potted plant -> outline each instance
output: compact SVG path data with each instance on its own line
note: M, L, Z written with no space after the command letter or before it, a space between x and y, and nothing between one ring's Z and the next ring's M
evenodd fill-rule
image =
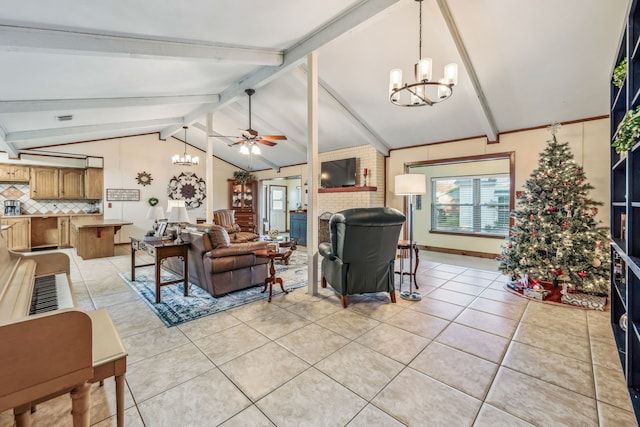
M251 173L247 171L240 170L238 171L234 171L233 176L234 179L236 183L241 184L243 185L247 183L247 181L254 179L254 177Z
M612 144L617 153L622 153L630 150L635 144L639 136L640 138L640 105L634 110L629 110L619 125Z
M627 68L627 58L625 57L614 69L612 81L613 85L619 88L622 87L626 78Z

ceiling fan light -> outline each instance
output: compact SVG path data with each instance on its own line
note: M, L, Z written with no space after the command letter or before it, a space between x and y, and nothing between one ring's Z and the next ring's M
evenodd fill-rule
M444 71L444 78L449 84L453 85L453 86L457 84L458 80L458 65L455 63L450 63L445 66Z
M248 155L250 153L248 147L244 144L243 143L240 147L240 153L244 155Z
M260 149L257 145L253 144L251 148L251 153L256 155L260 155L261 154L261 150Z
M191 158L193 159L191 160L192 164L197 165L199 164L199 158L200 157L196 156Z
M179 162L180 161L180 157L179 155L176 155L172 156L172 163L175 164Z
M416 82L429 81L432 79L432 59L427 57L420 59L417 65L416 70Z

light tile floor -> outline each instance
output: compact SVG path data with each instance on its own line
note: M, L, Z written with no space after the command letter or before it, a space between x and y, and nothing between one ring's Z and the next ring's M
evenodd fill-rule
M126 395L126 426L135 426L437 426L636 426L609 323L609 313L531 302L506 292L495 261L421 251L418 278L423 300L419 302L398 301L391 305L386 294L350 297L349 309L343 309L337 296L329 289L321 289L319 296L307 295L305 287L274 298L272 304L264 300L168 329L116 274L130 269L128 248L120 247L121 255L105 259L84 261L67 250L72 259L72 281L79 305L86 310L107 307L129 353ZM91 423L98 426L115 425L114 384L109 379L103 387L92 387ZM70 426L68 395L40 405L34 416L35 425ZM13 425L10 411L0 414L0 427Z

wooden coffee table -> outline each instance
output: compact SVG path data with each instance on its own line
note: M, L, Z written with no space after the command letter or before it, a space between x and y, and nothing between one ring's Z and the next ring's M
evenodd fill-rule
M283 293L287 294L289 292L284 289L282 278L276 277L275 260L280 259L287 262L292 253L292 250L288 248L281 248L277 251L270 251L266 249L259 249L254 252L257 258L266 258L270 259L270 276L265 281L263 291L264 293L269 285L269 295L268 302L271 302L273 285L277 283L279 284Z

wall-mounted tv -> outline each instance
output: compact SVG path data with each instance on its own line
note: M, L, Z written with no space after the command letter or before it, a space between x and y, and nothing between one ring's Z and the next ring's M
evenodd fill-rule
M350 187L356 185L356 157L344 159L324 162L321 165L321 187L324 188Z

